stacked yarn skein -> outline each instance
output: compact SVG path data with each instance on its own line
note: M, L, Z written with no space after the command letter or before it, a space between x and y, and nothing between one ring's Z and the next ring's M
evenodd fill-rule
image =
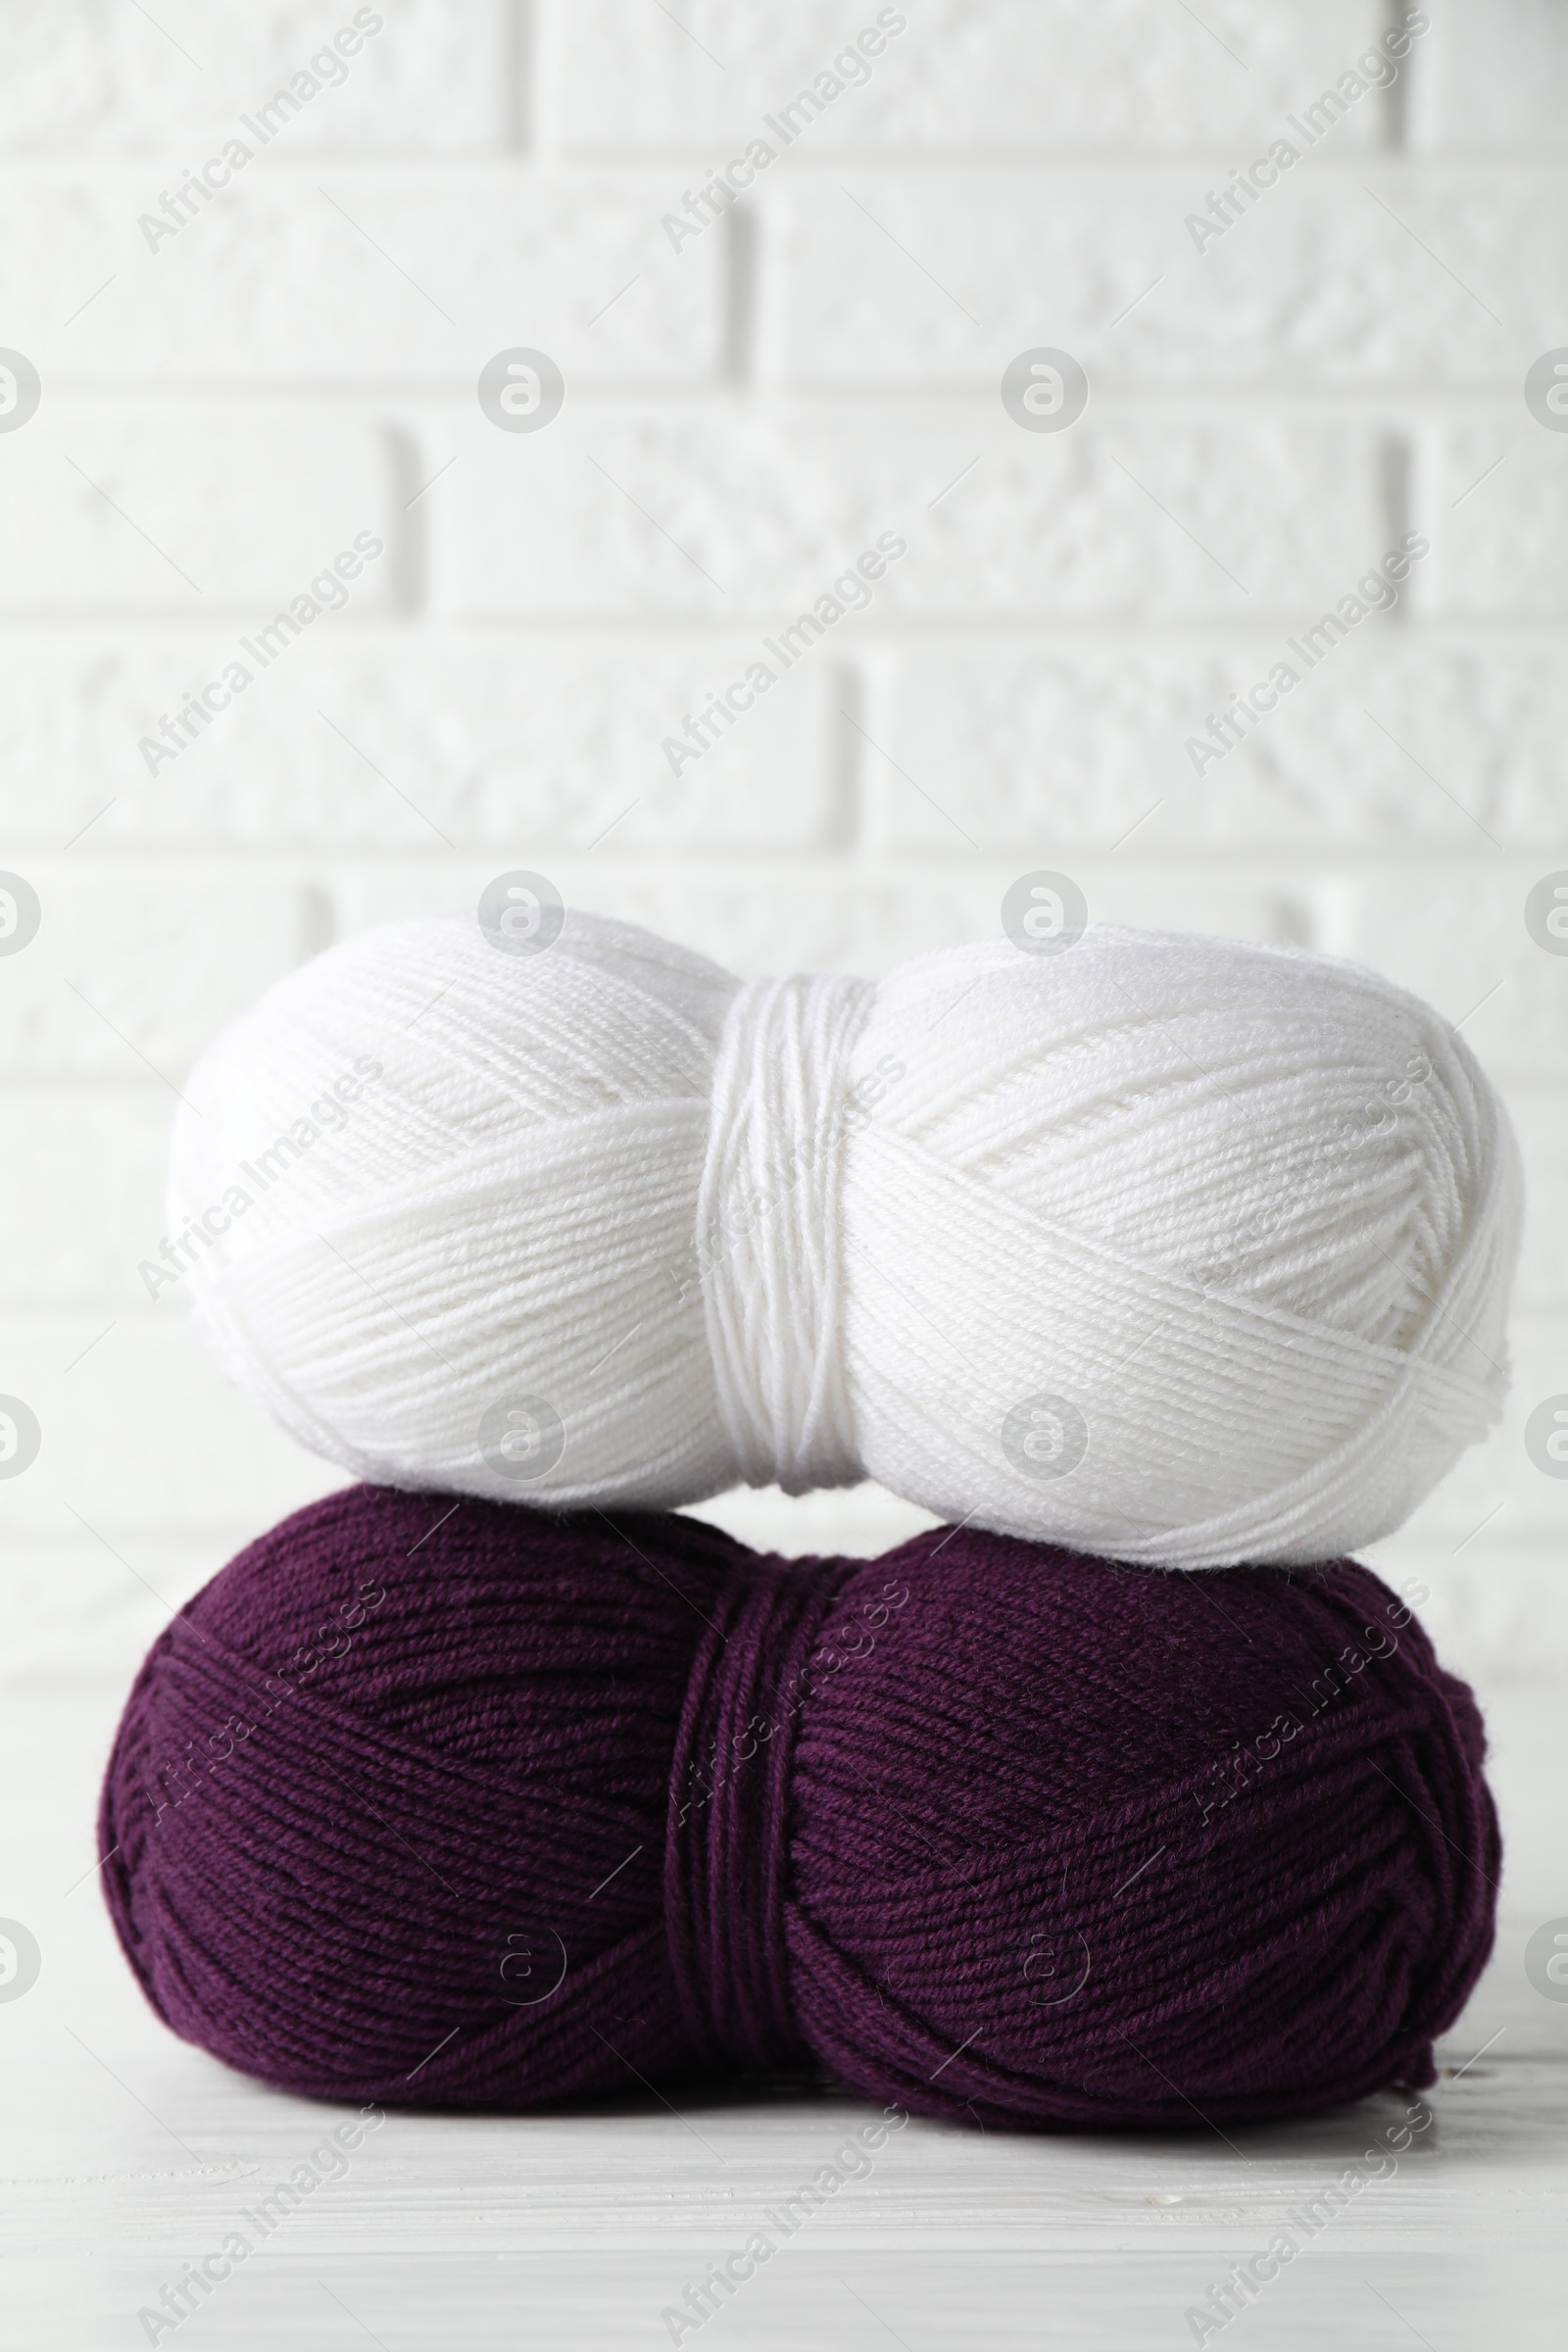
M158 1638L126 1705L103 1790L101 1878L126 1956L167 2023L234 2066L296 2093L410 2106L507 2109L707 2073L820 2074L904 2108L978 2124L1190 2127L1296 2114L1433 2075L1431 2038L1454 2019L1490 1949L1498 1848L1476 1708L1400 1601L1362 1566L1234 1570L1222 1582L1152 1574L971 1530L922 1536L877 1561L765 1559L691 1519L561 1515L359 1487L335 1494L278 1527L220 1573Z
M802 977L742 983L710 962L626 925L572 911L542 952L515 955L473 918L405 921L348 941L275 986L200 1061L174 1134L170 1260L189 1275L198 1325L225 1368L308 1446L370 1481L544 1504L677 1506L748 1481L796 1491L872 1478L944 1518L1127 1561L1177 1567L1322 1560L1390 1533L1496 1415L1506 1380L1503 1324L1520 1216L1518 1160L1505 1117L1465 1045L1431 1008L1361 967L1303 953L1093 925L1061 954L1032 956L1005 938L918 957L878 982Z

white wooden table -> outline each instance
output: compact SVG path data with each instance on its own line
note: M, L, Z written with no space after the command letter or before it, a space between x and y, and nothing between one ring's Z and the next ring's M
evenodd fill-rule
M642 2094L615 2108L542 2120L393 2116L162 2344L187 2351L286 2341L301 2352L434 2352L437 2347L656 2347L672 2341L661 2313L873 2112L852 2101L814 2094L783 2098L683 2097L679 2115ZM340 2114L266 2091L172 2039L146 2009L117 1952L93 1879L90 1826L96 1780L121 1692L93 1683L13 1694L0 1709L0 1785L6 1793L0 1913L28 1923L43 1948L43 1974L25 1998L0 2004L4 2341L31 2352L113 2352L149 2341L136 2316L320 2141ZM1138 2352L1195 2342L1186 2314L1402 2111L1393 2095L1293 2127L1130 2137L1009 2136L911 2123L686 2344L773 2347L1101 2346ZM1521 1690L1493 1702L1497 1785L1511 1840L1505 1925L1489 1978L1446 2045L1431 2129L1211 2342L1237 2347L1431 2347L1431 2352L1562 2352L1568 2325L1568 2005L1543 1999L1523 1973L1523 1942L1543 1918L1568 1913L1568 1859L1557 1819L1568 1710L1552 1692Z

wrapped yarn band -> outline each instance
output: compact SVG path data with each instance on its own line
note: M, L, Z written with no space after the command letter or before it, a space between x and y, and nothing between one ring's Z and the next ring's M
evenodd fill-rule
M865 1475L855 1451L853 1416L843 1352L843 1241L840 1209L846 1139L852 1115L851 1055L870 1011L874 990L866 981L797 976L743 985L729 1006L715 1058L709 1145L697 1212L698 1250L719 1408L741 1477L753 1486L776 1483L790 1494L854 1483Z
M784 1912L788 1874L787 1826L794 1742L808 1668L823 1621L847 1570L824 1565L808 1575L779 1561L742 1556L722 1592L694 1659L672 1769L670 1827L665 1859L665 1925L687 2035L706 2062L784 2068L807 2057L790 2007Z
M770 1561L682 1517L560 1515L359 1487L303 1511L233 1561L159 1637L128 1698L104 1784L101 1880L122 1945L148 1996L172 2029L248 2073L294 2091L413 2106L513 2110L716 2070L821 2070L869 2096L969 2124L1178 2126L1295 2114L1433 2075L1431 2039L1454 2021L1490 1949L1499 1850L1473 1696L1441 1667L1408 1608L1359 1565L1229 1572L1222 1591L968 1530L922 1535L878 1561Z

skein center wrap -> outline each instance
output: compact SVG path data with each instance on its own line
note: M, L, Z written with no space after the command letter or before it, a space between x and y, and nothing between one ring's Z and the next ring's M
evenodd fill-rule
M873 1005L874 987L857 979L793 976L743 985L728 1009L714 1064L710 1127L698 1205L697 1232L710 1346L720 1412L742 1478L754 1486L775 1483L791 1494L854 1483L865 1475L855 1447L853 1408L843 1348L844 1304L842 1200L846 1134L852 1117L851 1057Z
M741 1557L742 1561L722 1590L693 1663L672 1768L670 1825L664 1875L666 1936L687 2034L706 2063L786 2069L808 2055L791 2005L785 1913L789 1878L788 1818L798 1700L820 1632L845 1574L823 1564L808 1577L776 1559ZM716 1755L744 1767L709 1780L704 1766Z

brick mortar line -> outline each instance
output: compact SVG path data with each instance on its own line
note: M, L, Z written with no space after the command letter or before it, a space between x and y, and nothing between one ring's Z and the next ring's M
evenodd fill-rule
M537 853L564 868L605 875L617 882L689 872L697 864L708 881L721 868L736 885L765 888L784 870L794 879L859 887L869 878L913 884L956 874L968 879L1012 870L1032 853L1028 840L969 852L933 839L930 848L853 843L837 848L700 843L675 837L664 846L649 842L612 859L588 847L550 839L535 825L530 834ZM111 851L63 850L6 832L0 840L24 855L31 871L69 877L118 874L125 865L163 865L172 878L203 870L218 882L257 874L297 889L341 887L345 880L379 878L410 865L419 873L480 869L509 853L506 840L431 853L415 841L383 850L362 845L211 843L172 849L167 842L129 843ZM1042 808L1037 832L1087 871L1102 865L1118 875L1192 868L1278 891L1308 892L1317 880L1344 881L1348 872L1381 879L1383 867L1448 869L1475 879L1478 854L1463 840L1411 844L1407 838L1331 848L1283 835L1278 840L1200 841L1145 853L1072 840ZM1562 834L1487 853L1488 873L1536 872L1543 859L1568 854L1567 824ZM1289 874L1281 876L1278 859L1290 855Z
M662 192L665 171L695 172L713 162L715 150L740 134L729 130L706 142L637 149L629 161L624 141L606 149L486 147L419 148L293 147L288 155L257 156L254 184L298 182L304 192L323 168L386 177L445 173L457 180L501 173L545 184L577 179L615 189ZM1235 162L1237 149L1259 132L1240 132L1226 147L1170 150L1152 160L1147 147L1100 148L1093 151L849 147L785 158L787 178L802 175L828 183L845 168L945 177L959 172L1146 184L1182 183ZM1369 169L1409 175L1448 171L1514 176L1568 173L1568 148L1368 147L1300 159L1313 177L1349 179ZM190 147L222 132L223 126L193 124L162 145L41 149L0 157L0 184L12 177L119 179L188 159ZM775 187L749 191L742 202L750 210L787 201L785 178Z
M1152 614L1147 624L1109 623L1073 624L1044 612L1036 619L988 621L935 613L912 615L904 626L885 621L874 635L868 629L859 641L866 650L912 646L929 655L934 637L956 652L1001 641L1006 650L1069 648L1077 652L1097 642L1128 654L1154 644L1240 651L1300 626L1304 608L1334 599L1325 589L1292 607L1265 608L1256 620L1230 630L1219 615L1188 632L1177 621ZM634 640L639 625L634 615L584 616L574 624L502 612L466 614L422 608L391 616L404 622L410 635L480 643L495 638L514 653L559 641L585 645ZM1440 638L1504 636L1520 644L1560 642L1568 600L1567 588L1544 619L1500 612L1479 616L1459 610L1423 612L1389 623L1395 645L1416 647ZM752 631L764 631L778 622L778 607L760 607L719 626L695 616L685 637L674 637L665 624L648 624L664 632L647 643L712 645L714 657ZM170 648L256 621L257 604L215 605L204 624L166 624ZM62 616L48 634L51 644L116 640L122 627L116 615L93 610L78 616ZM164 623L130 613L122 624L126 642L151 638ZM367 645L382 641L346 628L337 633L345 644ZM0 618L0 660L9 633Z
M1096 389L1094 440L1103 422L1149 416L1169 427L1211 419L1233 427L1239 415L1270 424L1320 425L1340 418L1358 428L1421 430L1486 414L1523 423L1522 379L1499 374L1435 393L1392 381L1327 385L1302 393L1263 379L1227 388L1209 384L1177 385L1152 380L1153 357L1147 389L1132 381ZM805 422L845 418L874 408L878 420L940 422L956 417L1000 427L1002 413L989 368L970 380L906 389L907 378L847 377L841 382L768 377L739 385L716 372L704 380L599 380L575 392L576 412L636 418L684 415L701 423L728 413L752 422L766 415ZM261 423L311 407L335 419L358 411L368 445L388 429L467 412L473 387L461 376L434 383L278 380L258 391L255 381L159 382L107 371L103 377L50 375L51 405L106 414L116 424L244 416Z
M357 624L342 619L333 635L405 662L413 639L426 640L434 658L460 647L557 654L578 648L647 653L665 648L672 657L702 645L716 655L748 643L756 622L635 618L542 619L393 613ZM936 638L963 656L973 644L992 646L1010 657L1029 652L1103 650L1126 655L1146 648L1237 653L1254 643L1275 643L1279 619L1255 620L1063 620L1058 618L979 620L934 615L863 624L857 637L861 647L884 653L914 644L928 654ZM22 622L13 628L0 618L0 666L9 648L21 656L69 647L112 652L119 644L179 651L227 626L224 612L212 624L128 612L123 615ZM1438 650L1463 651L1504 633L1526 650L1562 654L1562 620L1488 615L1427 613L1396 626L1398 645L1421 657ZM853 654L841 658L848 667L859 658Z

